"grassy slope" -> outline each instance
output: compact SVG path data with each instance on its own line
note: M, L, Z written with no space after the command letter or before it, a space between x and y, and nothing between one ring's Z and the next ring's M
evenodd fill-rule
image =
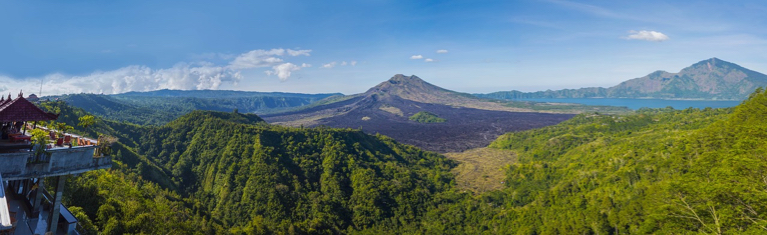
M456 175L456 186L462 190L468 190L476 194L479 194L490 191L503 189L505 177L505 166L516 162L516 156L513 151L489 148L479 148L457 153L448 153L444 156L455 160L460 163L457 167L450 171Z

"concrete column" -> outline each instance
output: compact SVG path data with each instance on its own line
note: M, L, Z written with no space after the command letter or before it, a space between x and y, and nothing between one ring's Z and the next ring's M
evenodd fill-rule
M54 195L53 203L53 207L49 215L48 222L49 220L48 231L52 234L56 234L57 227L60 214L60 207L66 180L66 174L61 176L57 176L56 191Z
M43 178L39 178L38 181L37 186L38 184L37 190L35 193L34 199L32 202L32 215L33 217L37 217L41 211L41 203L43 196L44 187L44 182ZM32 180L31 179L29 180L30 184L30 190L32 185Z
M23 188L22 192L24 197L26 198L26 197L28 193L29 187L28 188L29 183L29 179L25 179L21 181L23 182L21 183Z

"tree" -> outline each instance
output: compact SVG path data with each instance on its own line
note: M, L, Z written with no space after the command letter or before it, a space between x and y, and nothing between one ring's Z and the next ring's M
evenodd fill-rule
M79 122L78 126L82 126L84 129L84 131L87 131L87 128L95 123L95 117L91 115L86 115L79 118Z

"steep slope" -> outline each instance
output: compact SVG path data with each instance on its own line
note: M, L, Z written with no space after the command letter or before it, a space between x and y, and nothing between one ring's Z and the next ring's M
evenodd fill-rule
M359 128L370 134L380 133L391 137L401 142L414 145L426 150L442 152L454 152L484 146L501 134L511 131L523 130L555 124L574 116L570 114L563 114L524 112L513 112L521 110L530 111L530 109L519 108L504 102L491 101L477 98L467 94L447 90L428 83L415 76L405 76L400 74L362 93L338 101L310 107L298 111L261 115L264 119L271 123L292 126L316 126L323 125L342 128ZM426 112L434 114L445 121L437 123L421 123L408 118L420 112ZM601 107L587 107L593 111L602 111Z
M452 189L453 178L449 171L456 164L442 156L398 143L387 137L367 135L358 130L321 128L290 128L268 125L256 115L228 112L194 111L162 126L133 126L140 131L128 131L121 140L131 143L116 145L115 170L93 172L70 180L68 191L72 193L65 200L68 205L83 208L81 216L87 216L96 228L106 233L144 233L159 234L174 233L187 234L200 232L209 233L311 233L334 234L363 229L372 226L398 226L415 222L434 204L435 195ZM76 118L84 114L62 102L49 102L42 105L60 110L66 118L60 121L76 126ZM101 120L92 128L120 135L122 127L112 128L103 124L119 126L123 123ZM166 178L162 179L150 177L156 166ZM162 188L157 182L170 181L170 187ZM123 160L134 162L138 157L139 163L125 164ZM167 223L157 216L175 220Z
M290 229L306 232L339 232L351 228L360 229L386 221L415 219L431 204L430 198L436 193L450 188L451 177L448 170L455 164L441 156L398 144L387 137L366 135L360 131L322 128L313 129L291 128L240 123L218 113L197 111L143 135L139 153L154 157L157 163L173 172L173 178L181 187L181 194L201 199L205 210L227 227L246 227L257 219L265 228L283 231Z
M485 94L476 94L480 97L500 99L549 98L595 98L599 97L616 98L662 98L685 99L706 99L743 100L758 87L767 86L767 75L744 68L736 64L721 60L717 58L712 58L697 63L683 69L678 73L671 73L663 71L656 71L644 77L629 80L609 88L591 88L569 89L554 91L544 91L528 93L516 91L500 92Z

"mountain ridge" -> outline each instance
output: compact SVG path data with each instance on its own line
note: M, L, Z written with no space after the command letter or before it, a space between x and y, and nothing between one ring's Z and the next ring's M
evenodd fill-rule
M235 110L244 113L258 113L269 112L308 105L330 96L337 96L337 94L311 94L289 93L274 93L208 90L195 91L175 90L159 90L148 92L132 92L114 95L87 94L83 93L58 96L57 98L96 115L122 121L127 121L132 123L141 124L161 125L194 110L211 110L227 112Z
M576 89L550 90L534 92L504 91L485 94L474 94L478 97L500 99L558 98L647 98L670 99L699 99L722 100L743 100L758 87L767 86L767 75L748 69L734 63L728 62L715 57L700 61L675 73L659 70L642 77L627 80L609 88L597 87L591 87Z

